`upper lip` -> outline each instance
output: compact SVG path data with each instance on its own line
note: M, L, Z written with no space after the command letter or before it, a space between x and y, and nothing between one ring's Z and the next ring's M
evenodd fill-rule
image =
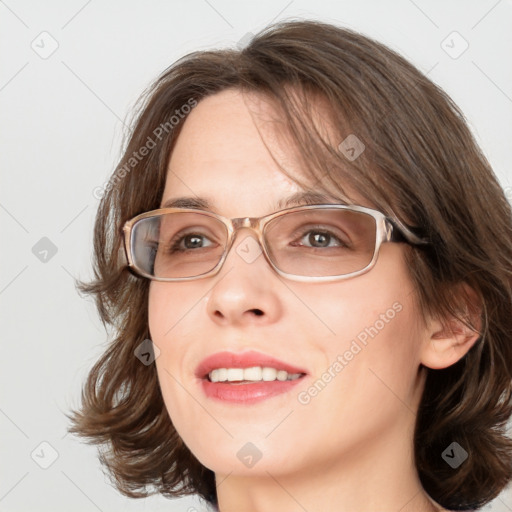
M241 353L237 353L226 351L218 352L207 357L196 367L195 375L199 378L205 378L213 370L219 368L248 368L257 366L264 367L271 367L280 370L284 370L291 374L302 373L307 374L306 370L300 368L277 359L269 355L259 352L250 350Z

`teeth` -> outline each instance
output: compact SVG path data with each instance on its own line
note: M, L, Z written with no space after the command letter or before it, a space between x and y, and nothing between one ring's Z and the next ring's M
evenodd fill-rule
M276 372L276 376L277 380L282 381L287 380L288 376L288 374L287 372L283 370L280 370ZM297 374L295 375L299 375L301 374ZM292 376L294 375L293 373Z
M262 380L265 381L273 381L277 379L277 370L273 368L268 367L264 367L262 370Z
M239 368L231 368L227 369L227 380L230 381L237 381L244 380L244 370Z
M262 368L260 367L251 367L253 368L248 368L243 370L243 376L244 380L259 381L262 379Z
M298 379L301 375L300 373L292 374L288 374L288 372L269 367L253 367L245 369L239 368L220 368L212 370L208 375L211 382L220 382L251 381L255 382L260 381L273 381L277 380L282 381Z

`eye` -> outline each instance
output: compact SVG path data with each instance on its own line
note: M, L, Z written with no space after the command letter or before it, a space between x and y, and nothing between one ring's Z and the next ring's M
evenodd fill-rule
M316 248L343 247L348 247L348 244L343 241L331 231L324 229L310 229L302 233L299 238L301 240L305 240L306 244L302 243L292 242L291 246L303 245L307 247Z
M183 235L177 235L172 238L167 245L169 247L168 252L182 252L195 249L209 247L214 244L204 235L197 233L188 233ZM205 245L205 241L211 242L209 245ZM184 245L183 247L182 242Z

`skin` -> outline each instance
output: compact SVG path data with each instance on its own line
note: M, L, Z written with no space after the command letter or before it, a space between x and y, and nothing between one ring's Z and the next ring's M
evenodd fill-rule
M376 266L365 274L343 281L324 283L297 283L278 276L262 255L249 264L237 254L236 247L252 234L242 229L219 275L186 282L151 282L149 297L149 323L152 339L162 353L155 361L165 404L176 430L197 459L216 474L220 511L382 511L419 512L441 510L422 490L413 459L413 428L427 372L420 365L441 369L458 361L478 338L453 319L449 333L436 319L423 324L413 302L414 289L404 262L406 244L383 243ZM162 202L184 194L210 197L216 212L227 217L262 216L278 210L277 201L302 189L279 170L260 138L247 106L264 114L267 106L255 96L243 96L238 90L227 90L202 100L187 117L171 158ZM290 392L252 405L235 405L206 398L193 371L205 357L222 350L240 351L255 349L308 370L309 375ZM307 390L351 345L352 341L397 302L402 308L307 405L298 401L299 393ZM248 441L257 446L263 456L253 467L245 467L236 454ZM289 154L285 147L276 147L276 153ZM287 170L293 166L293 158L287 158Z

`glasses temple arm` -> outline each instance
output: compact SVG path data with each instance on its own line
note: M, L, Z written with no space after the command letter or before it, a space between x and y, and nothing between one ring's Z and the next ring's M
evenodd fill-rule
M431 243L425 235L425 230L419 227L411 226L407 226L397 219L387 218L392 228L390 239L391 241L402 242L407 242L416 245L423 245Z

